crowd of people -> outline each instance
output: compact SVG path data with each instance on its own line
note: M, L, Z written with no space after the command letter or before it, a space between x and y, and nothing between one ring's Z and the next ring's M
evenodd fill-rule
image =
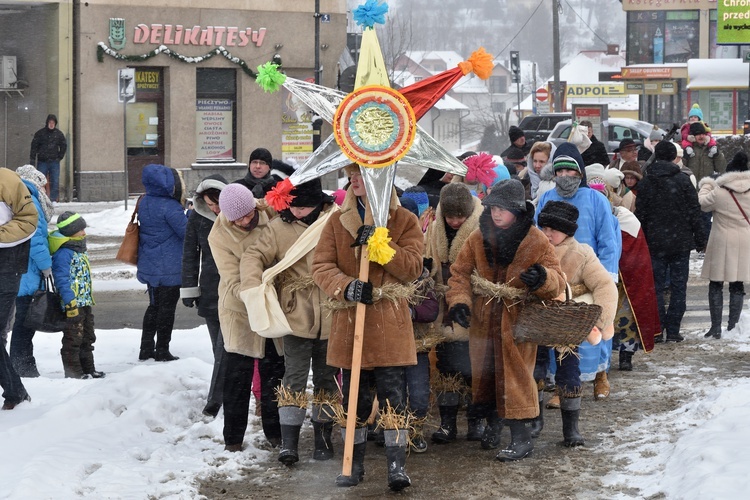
M740 151L728 164L694 107L679 145L654 134L645 145L623 139L611 160L588 122L589 140L583 152L577 144L536 142L530 149L517 126L510 129L511 146L499 157L468 151L458 157L467 167L466 177L429 170L416 185L404 191L391 187L387 227L392 258L385 263L369 262L363 275L363 254L376 230L360 165L346 166L347 186L329 196L317 179L293 187L290 206L277 212L264 199L276 184L294 171L260 147L250 153L247 176L230 183L220 175L207 176L193 190L193 209L184 210L187 191L179 171L163 165L146 165L142 178L146 192L136 204L140 229L136 278L148 288L149 303L143 321L139 360L178 361L169 349L176 308L180 301L206 320L215 362L203 413L213 419L223 410L225 450L242 452L252 393L258 398L263 432L284 465L300 461L299 440L308 405L312 405L313 459L333 459L333 425L339 422L344 439L350 388L357 396L351 474L336 477L339 487L355 486L363 480L367 441L385 446L388 486L396 492L412 484L405 467L407 451L427 452L426 424L433 393L440 421L429 440L440 446L457 440L459 408L466 407L466 439L496 453L496 459L509 463L529 456L544 426L543 409L560 409L565 447L585 445L578 423L587 382L593 382L593 398L605 399L613 390L607 377L615 351L619 370L631 371L635 352L652 350L657 342L680 342L691 251L705 252L702 277L708 279L711 326L705 338L722 337L723 282L729 282L729 331L737 325L744 301L744 282L750 280L750 259L743 250L750 244L750 175L747 156ZM95 368L93 299L84 220L79 213L61 212L51 233L54 206L45 192L45 172L27 164L14 172L0 168L0 325L7 325L16 307L9 352L1 350L0 371L5 411L29 399L20 377L39 377L33 352L33 332L24 321L32 296L52 276L62 297L60 307L67 317L60 350L65 377L101 379L105 374ZM527 303L568 297L602 307L595 324L575 345L517 339L514 329ZM353 360L356 326L363 310L362 359ZM511 442L501 443L501 428L510 428ZM313 392L308 396L308 374L312 373ZM551 389L554 396L545 403L544 392ZM648 161L637 159L648 148Z

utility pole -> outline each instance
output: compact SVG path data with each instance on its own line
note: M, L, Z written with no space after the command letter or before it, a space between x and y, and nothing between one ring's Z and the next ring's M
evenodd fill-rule
M315 48L314 64L315 64L314 76L315 84L320 84L321 77L320 58L320 0L315 0L315 11L314 15L315 21L314 44Z
M553 29L553 87L552 92L555 112L563 112L560 84L560 64L559 23L559 0L552 0L553 9L552 13Z

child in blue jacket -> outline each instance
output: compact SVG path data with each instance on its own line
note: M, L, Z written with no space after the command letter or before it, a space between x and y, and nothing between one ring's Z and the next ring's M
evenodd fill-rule
M105 373L95 370L93 353L95 338L91 272L86 247L86 222L79 214L67 211L57 218L57 230L49 235L50 251L52 255L52 270L57 289L61 296L62 302L67 318L67 325L63 331L61 354L65 377L84 379L105 377Z

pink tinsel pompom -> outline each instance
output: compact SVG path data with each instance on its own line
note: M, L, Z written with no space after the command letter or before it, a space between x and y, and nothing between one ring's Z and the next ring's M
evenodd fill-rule
M478 182L488 187L492 185L497 175L494 169L497 166L492 156L486 153L481 153L469 157L462 161L467 167L468 171L465 177L465 181L470 184Z

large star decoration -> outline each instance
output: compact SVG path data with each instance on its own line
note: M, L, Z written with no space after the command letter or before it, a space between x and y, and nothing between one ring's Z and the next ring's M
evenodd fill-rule
M292 198L291 191L295 186L355 163L360 166L376 231L368 242L370 260L382 264L389 262L395 251L388 246L387 219L397 160L464 176L468 168L417 125L417 121L463 76L471 72L484 79L488 78L492 70L492 57L481 48L455 68L403 88L399 91L391 88L379 43L373 26L375 22L383 23L387 5L368 0L365 4L353 11L354 20L364 28L354 90L349 94L284 76L271 62L259 67L258 83L267 91L273 91L283 86L333 127L334 131L292 175L278 184L265 198L277 211L287 208Z

